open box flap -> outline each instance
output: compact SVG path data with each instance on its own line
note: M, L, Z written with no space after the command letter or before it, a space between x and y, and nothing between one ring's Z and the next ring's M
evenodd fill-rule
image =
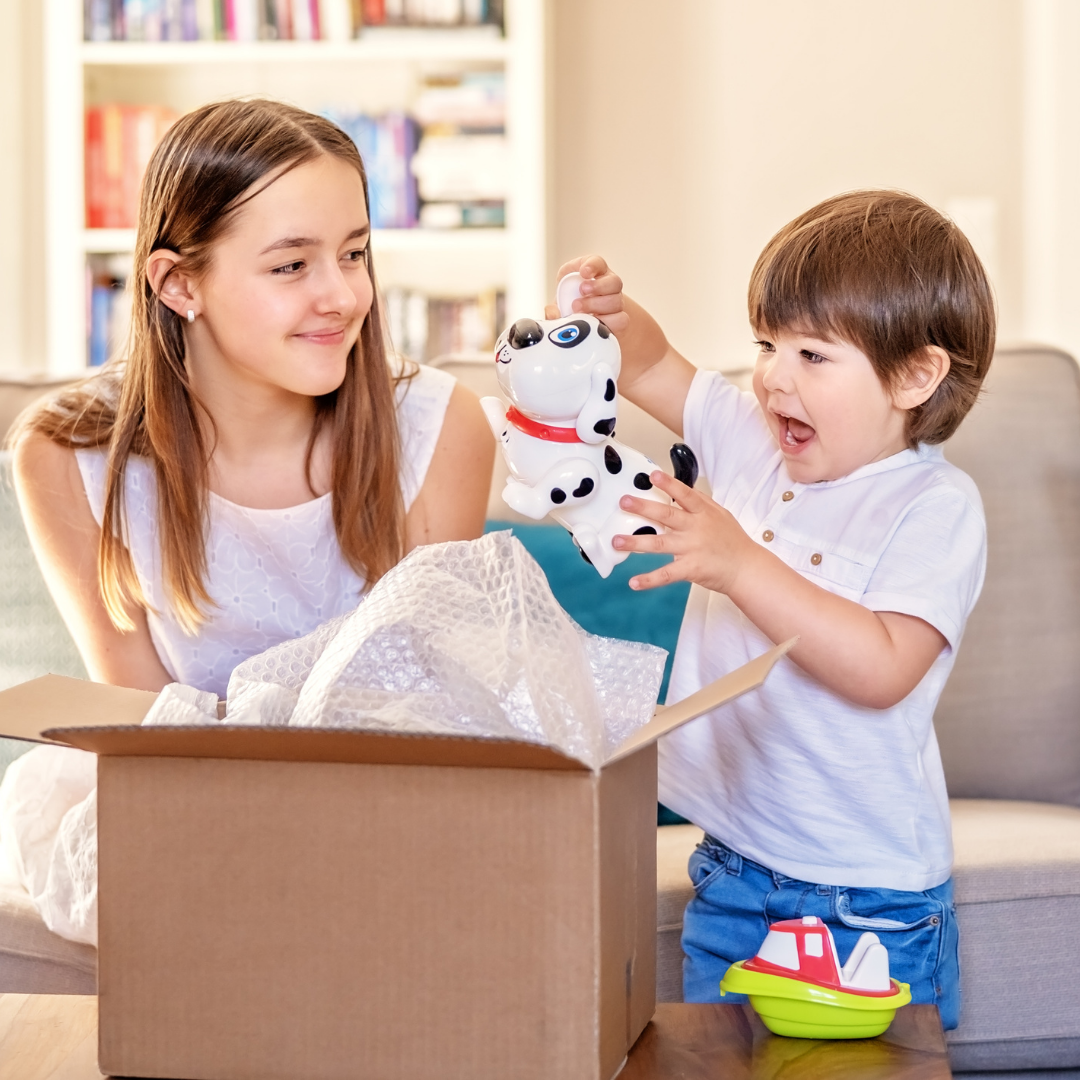
M85 680L49 674L0 692L0 736L36 742L67 742L52 737L48 730L76 726L87 729L140 724L156 697L157 693L113 686Z
M665 707L659 706L653 719L633 733L607 760L605 765L626 757L677 728L748 692L761 686L777 661L795 646L799 637L793 637L672 706Z
M550 747L511 740L449 736L369 732L356 729L301 728L212 725L193 727L140 725L157 694L55 675L48 675L0 692L0 735L34 742L59 743L103 755L182 757L431 765L588 771L588 767Z
M551 747L521 741L461 736L371 732L358 729L211 725L196 727L140 726L156 694L54 675L48 675L0 692L0 735L38 742L60 743L106 756L199 757L256 760L309 761L589 771L588 766ZM789 651L798 639L792 638L671 707L659 707L653 719L629 737L604 764L621 760L681 725L761 685L778 659Z
M171 725L140 727L57 728L44 732L49 739L105 756L192 757L226 759L509 768L588 772L588 766L548 746L512 740L448 735L376 732L344 728L272 727L221 724L189 727Z

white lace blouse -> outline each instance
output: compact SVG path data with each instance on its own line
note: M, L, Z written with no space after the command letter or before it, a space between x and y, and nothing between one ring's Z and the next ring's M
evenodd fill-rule
M156 483L153 468L146 459L132 458L126 470L125 511L128 544L139 581L149 604L147 615L151 637L163 664L174 680L224 696L231 670L245 659L283 641L306 634L324 622L356 607L365 583L345 561L336 540L330 494L290 508L269 510L244 507L210 493L207 541L207 589L217 607L195 635L186 633L171 611L163 588L156 508ZM416 377L398 387L398 419L402 450L401 487L406 510L412 505L425 479L455 380L437 369L421 367ZM76 454L91 509L99 525L103 517L106 453L89 449Z

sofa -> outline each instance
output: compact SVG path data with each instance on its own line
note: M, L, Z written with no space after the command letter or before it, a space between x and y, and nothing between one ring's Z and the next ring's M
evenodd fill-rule
M952 803L963 1000L962 1024L948 1036L953 1070L975 1076L1080 1078L1080 371L1071 357L1055 349L1034 346L999 349L980 402L946 449L947 457L974 477L984 497L990 534L987 578L937 714L936 723ZM0 873L0 991L90 993L94 988L94 950L64 941L46 931L21 888ZM657 828L658 945L657 988L659 1001L681 1000L681 921L692 890L685 866L701 830L685 823ZM44 639L39 654L0 668L6 685L78 662L32 569L9 489L0 508L2 542L21 551L3 562L18 566L21 585ZM619 436L661 462L674 436L630 405L621 412ZM460 362L443 365L479 393L495 393L493 366ZM492 487L489 518L514 520L498 496L505 475L499 462ZM5 743L0 753L17 752Z

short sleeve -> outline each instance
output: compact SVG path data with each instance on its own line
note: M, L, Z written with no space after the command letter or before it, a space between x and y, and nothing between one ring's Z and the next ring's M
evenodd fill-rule
M956 488L936 489L912 505L897 526L870 579L860 604L874 611L893 611L921 618L940 631L954 650L958 646L967 620L981 592L986 566L986 526L982 507Z
M778 453L778 448L754 396L737 388L719 372L699 370L694 377L685 402L683 430L685 439L698 458L701 471L711 487L713 498L722 504L727 504L736 485L746 483L746 477L758 477Z
M402 458L400 468L400 480L405 509L409 510L421 490L439 438L447 409L456 381L450 374L435 368L419 365L414 375L399 382L397 390L397 414Z

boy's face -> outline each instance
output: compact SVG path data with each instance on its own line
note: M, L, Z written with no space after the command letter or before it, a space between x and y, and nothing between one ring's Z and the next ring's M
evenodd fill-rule
M793 331L763 334L754 373L754 390L794 481L806 484L842 478L861 467L906 449L905 426L906 412L895 405L890 394L877 375L867 355L851 344L834 342Z

